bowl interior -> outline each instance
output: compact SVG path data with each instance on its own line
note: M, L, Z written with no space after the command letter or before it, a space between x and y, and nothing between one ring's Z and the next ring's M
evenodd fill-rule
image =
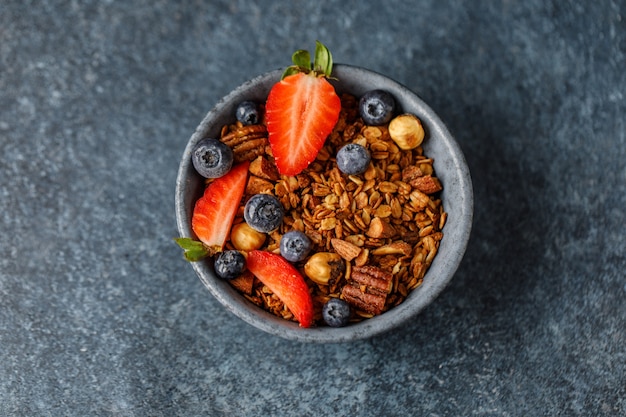
M330 328L324 327L305 329L299 327L297 323L290 322L268 313L249 302L226 282L216 277L209 261L192 262L193 268L205 286L226 308L240 318L259 329L287 339L311 342L342 342L367 338L398 327L420 312L439 295L452 278L464 254L471 230L473 211L473 194L470 174L462 151L443 123L430 107L415 94L400 84L378 73L349 65L335 64L333 70L334 84L338 92L349 92L357 97L374 88L384 89L393 94L403 112L412 113L419 117L426 131L423 147L426 155L434 159L434 168L443 185L441 196L443 206L448 216L439 250L424 278L423 284L411 292L403 303L379 316L341 328ZM195 171L191 162L191 151L198 141L206 137L218 137L223 125L234 121L234 112L238 103L244 100L264 102L272 85L280 79L283 70L275 70L246 82L224 97L204 118L188 142L181 160L176 185L176 215L180 237L194 237L191 227L191 216L195 202L204 192L204 180Z

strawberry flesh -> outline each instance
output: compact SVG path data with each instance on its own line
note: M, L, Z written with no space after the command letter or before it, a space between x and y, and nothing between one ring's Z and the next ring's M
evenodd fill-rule
M301 327L307 328L312 325L314 312L312 298L309 292L309 288L302 276L294 266L281 256L270 252L258 250L248 252L246 267L252 273L282 301L293 314L300 324Z
M271 149L279 172L284 175L297 175L313 161L337 122L341 108L341 101L334 88L324 77L317 76L313 73L297 73L286 77L274 85L270 91L266 104L266 121Z
M222 251L231 229L232 224L239 207L247 181L249 162L245 161L235 166L225 175L216 179L207 186L202 197L198 199L195 205L192 218L192 229L200 241L206 245L210 255Z

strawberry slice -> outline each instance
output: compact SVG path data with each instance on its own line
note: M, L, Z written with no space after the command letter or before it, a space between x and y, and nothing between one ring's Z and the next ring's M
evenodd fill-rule
M229 235L232 224L240 204L246 185L248 173L249 162L245 161L235 166L225 175L216 179L207 186L202 197L198 199L195 205L192 218L192 229L200 241L205 245L209 256L221 251Z
M270 89L266 104L266 123L270 145L278 171L284 175L296 175L308 166L316 157L338 120L341 107L340 99L335 90L325 77L330 77L332 70L332 56L325 46L317 41L314 62L312 68L309 52L304 50L297 51L292 57L294 65L287 68L281 80Z
M246 265L247 269L251 272L278 297L294 315L302 327L307 328L311 326L313 322L313 302L307 285L303 277L294 266L281 256L270 252L258 250L248 252Z

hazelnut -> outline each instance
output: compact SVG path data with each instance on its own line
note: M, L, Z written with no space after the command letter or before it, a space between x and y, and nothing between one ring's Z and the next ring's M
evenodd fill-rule
M425 133L420 120L412 114L403 114L396 117L389 123L388 130L390 136L397 146L403 150L410 150L415 148L421 144L424 138Z
M304 267L305 274L314 282L321 285L332 285L345 273L345 264L342 258L337 253L325 252L318 252L309 258Z
M259 249L264 243L266 239L266 235L253 229L247 223L243 222L233 226L231 232L230 240L235 248L241 251L249 251Z

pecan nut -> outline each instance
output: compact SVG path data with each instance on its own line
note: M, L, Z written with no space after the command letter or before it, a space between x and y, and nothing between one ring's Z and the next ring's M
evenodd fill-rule
M220 140L233 150L235 163L247 160L252 161L265 152L265 148L269 143L267 130L264 125L249 125L245 126L234 126L232 130L223 132Z
M374 266L353 266L348 284L343 287L342 292L342 296L346 301L357 309L375 315L381 314L384 310L387 296L391 291L393 284L393 276L392 274Z

